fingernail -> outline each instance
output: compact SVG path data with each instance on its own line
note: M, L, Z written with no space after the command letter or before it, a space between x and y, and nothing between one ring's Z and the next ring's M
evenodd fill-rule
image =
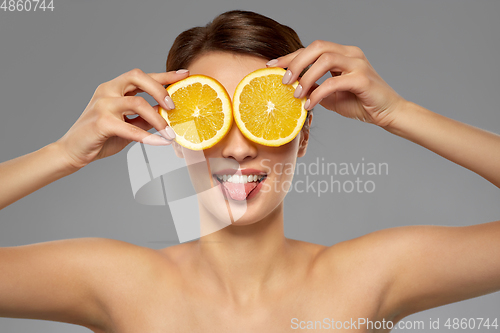
M306 103L305 101L304 109L309 110L310 102L311 104L310 99L307 99Z
M266 65L266 66L271 67L277 64L278 62L278 60L277 59L273 59L269 61Z
M165 103L168 110L172 110L175 109L175 106L173 101L170 96L166 96L165 99Z
M169 140L168 140L161 136L152 134L146 137L141 141L145 144L146 144L154 146L162 146L169 145L173 142Z
M178 74L184 74L190 71L186 69L180 69L175 72Z
M299 84L296 88L294 93L294 97L297 98L299 98L302 92L302 86Z
M284 84L289 84L291 80L292 74L293 73L289 70L287 70L283 77L282 82Z
M176 135L173 129L169 126L168 126L163 130L159 131L162 136L168 140L173 140L176 136Z

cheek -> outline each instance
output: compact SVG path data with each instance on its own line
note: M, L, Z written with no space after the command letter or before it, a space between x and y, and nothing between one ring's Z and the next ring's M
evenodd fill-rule
M288 161L281 161L273 165L272 170L271 170L275 178L276 177L280 179L278 180L283 180L288 179L293 177L295 166L295 161L291 159Z
M277 164L276 168L280 168L284 172L290 169L293 171L295 163L297 159L300 139L300 135L296 135L298 136L288 143L284 145L279 147L273 148L274 150L270 155L271 160L276 164Z
M273 182L279 185L280 192L285 191L291 186L291 182L293 178L297 157L298 147L298 137L289 143L280 147L272 148L275 150L268 154L268 169L272 174Z

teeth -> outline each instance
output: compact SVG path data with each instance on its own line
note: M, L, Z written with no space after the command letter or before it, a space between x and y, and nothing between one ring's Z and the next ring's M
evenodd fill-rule
M222 181L224 182L237 183L244 184L248 182L254 182L262 180L265 176L259 175L222 175L218 175L217 178Z

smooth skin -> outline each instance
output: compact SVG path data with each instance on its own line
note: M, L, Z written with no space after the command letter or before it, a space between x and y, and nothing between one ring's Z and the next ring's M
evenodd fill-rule
M0 249L0 316L42 319L75 323L99 332L292 332L291 319L309 320L365 318L397 321L412 313L500 290L500 221L463 227L417 226L386 229L328 247L284 238L283 198L272 201L272 193L260 193L249 202L248 220L242 225L233 225L195 241L159 250L154 250L115 240L94 238L66 240ZM288 68L289 82L293 82L307 65L313 65L300 80L299 96L309 95L309 109L319 104L344 116L368 122L420 145L480 175L500 188L500 136L444 117L403 99L379 77L359 48L317 40L306 48L275 60L270 65ZM4 207L50 182L72 173L94 160L117 152L131 140L140 141L148 135L144 130L150 128L163 129L166 125L153 108L126 96L126 91L142 90L152 95L162 105L166 93L161 85L183 79L188 73L147 74L134 70L100 86L83 115L63 138L34 153L0 164L0 207ZM309 133L305 129L289 144L276 148L265 147L248 141L234 125L224 140L204 152L210 157L223 157L236 160L244 167L257 165L277 148L280 156L275 162L305 155ZM189 66L190 74L205 74L213 77L223 84L231 95L240 79L255 69L265 67L267 59L224 53L210 53L200 57ZM131 110L143 119L127 125L122 115ZM329 71L333 76L319 86L314 82Z

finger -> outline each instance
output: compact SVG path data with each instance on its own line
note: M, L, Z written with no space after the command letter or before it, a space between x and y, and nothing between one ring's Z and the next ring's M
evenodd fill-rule
M129 92L125 93L125 96L134 96L138 94L143 92L142 90L137 88L137 89L134 90Z
M154 79L156 81L163 85L167 85L175 82L185 77L181 74L189 74L189 71L185 69L182 69L175 72L152 73L148 73L148 75ZM137 94L144 92L144 91L138 88L134 90L126 93L125 95L128 96L134 96ZM172 73L178 74L181 75L180 78L178 76L174 76L172 81Z
M149 75L138 69L134 69L124 74L117 78L117 81L122 90L119 93L123 96L138 89L149 94L163 107L168 110L174 109L175 106L172 100L163 86L165 84L176 82L188 76L188 71L182 71L162 73L154 73Z
M364 61L357 58L352 58L336 53L322 53L319 57L303 76L300 78L300 82L295 91L294 97L301 98L306 95L306 94L313 85L313 84L327 73L339 72L346 73L352 72L356 67L360 65L358 62Z
M270 60L266 65L268 67L279 67L286 68L293 58L294 58L304 50L304 48L301 48L291 53L281 57L274 59Z
M280 65L288 67L288 72L285 74L283 83L288 84L294 82L297 80L302 71L309 65L313 63L324 53L334 53L353 58L363 58L364 55L360 49L354 46L348 46L326 41L317 40L312 43L295 57L287 64L280 61Z
M321 53L330 52L338 53L349 57L362 59L366 59L364 52L360 48L356 46L346 45L335 43L330 41L316 40L306 47L306 49L312 49L316 50Z
M347 74L345 75L337 76L329 78L313 91L306 102L305 109L309 110L315 107L322 100L328 96L336 92L348 91L354 94L358 95L367 90L368 80L365 76L351 74Z
M155 73L148 73L149 76L162 85L165 85L173 83L179 80L179 76L183 77L187 77L189 74L189 70L185 69L179 69L181 70L167 72Z
M316 40L305 48L302 48L294 52L282 57L278 58L280 67L287 67L294 58L300 53L305 50L309 51L314 50L319 53L330 52L339 53L350 57L365 58L365 56L361 49L355 46L344 45L331 42L328 41Z
M109 123L108 133L110 133L110 136L115 136L123 138L127 140L135 141L140 142L151 145L157 146L166 145L170 145L173 141L165 139L161 136L154 134L152 134L140 128L126 122L115 120Z
M113 106L114 110L112 112L116 115L120 114L120 118L126 115L137 114L159 132L167 139L171 140L175 138L175 132L168 126L165 120L158 112L158 106L153 107L143 98L139 96L127 96L119 98L113 98Z
M319 87L319 84L315 83L313 83L312 87L308 90L305 96L308 97L310 96L315 89Z
M153 126L143 119L142 117L138 116L134 118L125 118L125 121L130 124L140 128L146 131L150 130Z
M176 135L175 131L169 126L168 126L162 130L159 131L162 136L168 140L172 140L175 139ZM153 108L156 114L159 114L159 105L154 105ZM163 119L163 116L162 117Z

